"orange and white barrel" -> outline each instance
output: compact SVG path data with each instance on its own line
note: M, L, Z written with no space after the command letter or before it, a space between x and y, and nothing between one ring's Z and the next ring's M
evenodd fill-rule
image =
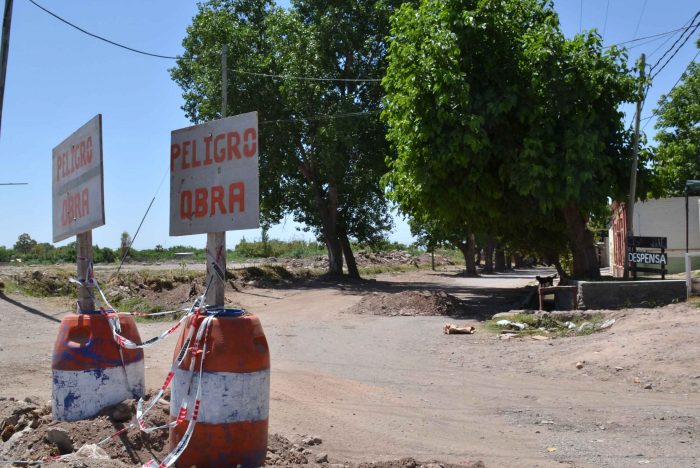
M52 410L54 419L64 421L77 421L95 416L104 408L118 403L126 399L139 398L144 395L144 352L140 349L131 350L120 349L113 337L112 330L106 316L97 311L88 313L70 314L63 318L54 347L52 362ZM141 342L140 337L133 318L129 316L119 316L122 335L137 343Z
M218 312L212 321L206 343L206 354L202 365L201 394L194 430L186 449L177 460L176 467L256 467L265 465L267 447L270 379L270 360L268 344L259 319L253 315L239 309L226 309ZM177 418L181 403L188 395L188 390L198 387L201 352L195 357L194 374L189 371L192 356L189 352L176 371L172 382L171 411L172 421ZM184 435L188 425L184 422L170 430L170 445L173 450ZM175 349L175 360L185 340L191 320L201 321L203 316L192 316L185 326ZM188 424L192 414L191 410L186 417Z

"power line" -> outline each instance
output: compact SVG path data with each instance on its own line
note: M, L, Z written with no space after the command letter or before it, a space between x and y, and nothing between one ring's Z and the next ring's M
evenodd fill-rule
M580 11L579 28L579 32L582 32L582 25L583 7L583 0L580 0Z
M151 57L172 60L199 60L199 57L180 57L155 53L146 51L125 45L102 36L88 31L51 11L39 4L33 0L27 0L31 3L48 14L67 25L89 36L117 47L139 54ZM233 69L232 72L239 74L280 79L290 79L304 81L343 82L380 82L381 78L348 78L326 77L313 77L293 75L255 72Z
M688 65L682 74L678 78L670 90L666 94L668 97L671 93L678 85L690 67L700 55L700 49L698 51ZM642 132L648 124L652 118L658 115L659 109L655 109L653 113L649 116L642 119L647 121L642 128Z
M695 26L694 30L690 34L686 36L685 40L680 44L666 61L651 77L649 78L653 80L670 62L678 53L688 41L692 36L695 31L700 27L700 21ZM650 71L660 64L661 58L655 65L650 68ZM661 57L663 58L666 54Z
M673 34L680 31L684 31L695 26L691 24L690 26L686 26L672 30L652 35L634 39L621 42L609 45L604 48L616 47L630 43L641 41L648 39L657 38L671 34Z
M280 123L285 123L308 122L326 120L341 118L359 117L363 116L376 115L381 111L377 110L378 111L364 111L348 113L330 114L324 114L310 117L306 117L291 119L281 119L264 121L260 122L261 125L265 124Z
M603 36L605 36L607 27L608 15L609 12L610 0L607 0L605 15L604 25L603 32Z
M149 52L133 48L116 42L96 34L90 32L65 19L61 17L32 0L27 0L31 3L53 17L75 29L87 35L110 44L124 49L136 53L148 56L165 59L176 59L176 57L168 56Z
M692 32L688 36L680 47L687 42L688 38L691 37L694 32L697 28L700 23L695 24L695 20L700 16L700 10L691 18L689 26L687 26L683 32L676 40L666 52L657 60L655 64L650 67L650 71L657 67L660 63L676 46L680 41L684 39L685 34L689 29L694 28Z
M636 25L635 32L633 37L636 38L641 22L642 19L647 5L647 0L644 0L643 6L642 6L639 18Z
M650 57L652 56L668 43L673 38L675 34L671 35L670 35L650 53L649 52L648 57Z

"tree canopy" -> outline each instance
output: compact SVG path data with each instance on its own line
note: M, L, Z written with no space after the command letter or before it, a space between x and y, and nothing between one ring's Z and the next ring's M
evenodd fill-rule
M635 99L635 83L626 64L626 53L614 47L604 50L600 36L594 31L566 39L560 30L558 17L549 1L539 0L477 1L423 0L417 8L405 3L393 17L387 73L383 83L387 93L383 115L389 126L388 136L397 155L389 161L391 172L386 178L392 197L409 216L434 215L455 225L466 224L471 230L514 239L540 239L542 232L565 236L574 253L574 275L599 276L592 236L586 226L588 212L600 210L609 197L622 192L630 162L629 133L625 128L619 104ZM552 242L559 249L563 242Z
M382 90L378 81L385 69L385 37L389 31L389 17L394 8L391 1L347 1L330 4L316 0L293 1L288 10L277 7L269 0L211 0L201 3L183 42L185 52L171 73L174 80L183 88L185 114L195 123L220 117L220 55L223 44L228 46L229 95L227 112L231 115L256 110L260 116L260 161L261 215L264 226L280 221L285 214L292 214L295 220L305 223L326 244L329 254L329 272L342 274L343 256L351 274L357 275L349 238L371 243L392 226L385 196L379 181L386 168L384 157L389 150L385 137L386 126L379 118ZM309 81L298 77L320 78Z
M658 143L654 156L654 168L658 183L659 191L662 196L679 196L684 194L686 180L700 178L700 63L692 62L683 74L678 85L659 100L659 107L655 111L659 116L655 126L658 131L655 137ZM700 49L700 40L697 45Z

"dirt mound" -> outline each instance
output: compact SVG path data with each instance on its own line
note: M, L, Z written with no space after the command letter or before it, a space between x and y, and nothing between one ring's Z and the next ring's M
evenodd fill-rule
M133 400L106 410L101 415L89 420L71 422L53 421L50 405L39 406L34 400L26 401L18 401L10 399L2 401L0 426L6 431L15 424L11 436L6 439L0 448L0 460L39 460L49 457L72 454L66 461L70 466L84 464L88 466L125 466L140 465L155 457L160 459L168 452L167 431L158 431L149 435L141 433L134 428L97 447L93 444L111 436L128 425L135 408ZM167 423L169 419L169 407L166 401L165 404L156 406L148 415L148 424L159 425ZM125 406L131 413L124 414Z
M459 316L465 313L464 307L460 300L453 296L442 291L407 291L398 293L373 293L364 297L354 306L347 311L351 313L369 315L394 316Z
M35 296L48 297L72 295L76 294L77 289L74 283L69 282L70 273L62 269L56 269L47 271L38 270L18 272L10 277L11 281L15 283L21 290L29 292Z
M52 421L50 404L43 404L34 398L27 398L23 401L0 398L0 429L2 436L0 447L0 463L6 461L21 461L20 465L32 465L47 458L68 455L65 459L50 461L42 465L47 467L108 468L139 466L151 459L161 460L169 451L167 430L144 434L133 428L97 447L97 443L111 436L129 424L135 413L135 400L129 400L104 410L101 415L88 420L72 422ZM315 436L300 435L293 441L277 434L270 434L268 441L268 450L266 465L291 466L320 466L329 464L328 455L321 450L322 438ZM340 463L341 466L371 468L444 468L454 466L434 462L423 464L416 462L412 457L400 460L356 465L349 463ZM163 425L169 421L169 402L162 400L147 415L148 425ZM480 462L466 466L474 468L484 467Z
M393 266L412 265L416 267L431 265L432 261L431 254L426 253L416 256L404 251L398 250L386 252L374 252L361 250L355 253L355 260L358 266L362 268L376 266ZM324 269L328 267L328 257L323 255L312 257L287 259L283 258L269 258L262 261L265 263L283 263L287 268L298 269L303 268ZM434 260L436 266L454 265L454 262L444 255L436 254Z

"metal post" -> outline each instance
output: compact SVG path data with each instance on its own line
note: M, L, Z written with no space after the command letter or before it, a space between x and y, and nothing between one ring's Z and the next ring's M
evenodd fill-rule
M685 255L686 284L687 294L687 299L689 299L692 292L692 277L691 260L690 256L687 252Z
M78 280L87 285L87 289L83 287L79 288L79 297L78 301L80 310L86 312L95 310L95 306L93 298L93 290L92 285L87 281L90 279L92 263L92 230L76 235L76 257Z
M5 4L4 11L2 29L2 37L0 47L0 66L2 67L0 71L0 128L2 121L2 112L4 100L4 94L6 79L7 64L8 60L11 23L13 7L13 0L5 0Z
M645 72L645 54L641 54L640 59L639 96L637 102L635 118L635 130L633 144L633 160L631 168L630 183L630 192L627 207L627 233L626 246L623 275L624 279L629 279L629 265L627 253L630 251L631 239L634 235L633 229L634 219L634 206L636 199L636 180L638 160L640 132L640 116L643 99L643 91Z
M225 290L226 256L226 241L225 232L214 232L212 233L207 233L207 250L208 254L207 263L207 275L213 275L212 282L206 297L206 304L215 308L220 308L224 306ZM223 45L221 54L222 100L221 118L227 117L227 89L228 85L227 81L227 46ZM212 262L215 262L220 270L225 275L222 279L213 269Z
M688 189L686 185L685 196L685 211L686 243L686 253L690 252L689 251L689 200Z

